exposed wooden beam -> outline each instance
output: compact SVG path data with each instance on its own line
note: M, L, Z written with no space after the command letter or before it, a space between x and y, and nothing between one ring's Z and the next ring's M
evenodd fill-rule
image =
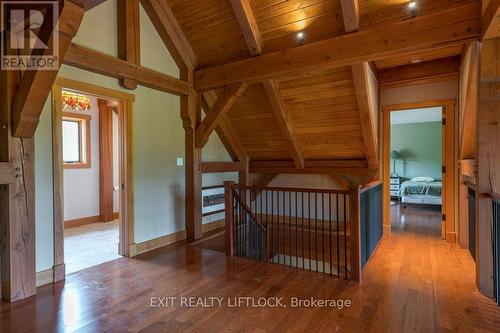
M117 1L118 43L118 58L127 62L140 65L140 23L139 0L129 0L125 1ZM121 81L122 86L128 89L137 89L137 82L127 78L123 78Z
M85 11L87 11L106 1L107 0L70 0L74 3L80 6L80 7L84 8Z
M163 42L179 68L194 70L197 66L198 61L196 56L167 2L168 1L154 0L141 0L142 5Z
M185 216L186 236L189 242L202 238L202 176L201 172L202 150L195 147L195 131L200 122L201 116L201 95L193 90L189 95L181 96L181 110L180 114L182 119L185 137ZM181 72L181 78L188 82L192 82L193 76L193 71L184 68Z
M449 57L420 63L416 64L412 64L395 67L384 69L378 71L378 80L380 85L386 87L398 86L407 83L412 84L425 81L427 82L432 79L438 81L445 78L449 80L456 80L460 71L460 57Z
M14 98L12 107L13 127L13 135L17 137L33 137L38 124L39 118L53 83L58 73L58 69L52 70L26 70L23 74ZM41 31L38 37L45 41L48 44L57 35L59 39L59 51L58 55L59 59L64 59L67 50L78 29L84 14L83 8L67 0L60 2L59 13L58 30L54 29L51 20L45 20L42 24ZM34 50L32 56L39 56L52 51L48 50Z
M369 83L371 70L368 63L357 64L352 66L353 79L356 93L358 109L360 117L360 121L369 169L378 169L379 165L378 160L378 142L377 129L375 115L378 111L373 109L372 99L378 96L378 91L373 92L370 83Z
M466 86L464 91L465 95L462 113L459 142L459 155L460 159L474 159L476 156L476 125L478 96L479 64L479 59L480 49L479 42L472 42L467 49L469 56L468 66L464 68L465 72L463 74L466 80L465 82Z
M500 37L500 0L490 0L486 8L483 13L483 19L482 34L481 39L487 39Z
M500 100L483 99L481 87L477 113L477 159L476 204L476 245L476 280L479 291L492 298L494 287L494 280L492 241L493 237L492 233L493 227L492 204L491 196L500 194L500 138ZM481 86L490 84L494 82L500 82L500 38L487 39L482 42L479 64L480 71L479 82Z
M202 173L215 173L236 172L243 172L247 169L245 163L241 162L202 162L201 165L201 169Z
M0 162L0 185L11 184L13 181L13 172L11 164L7 162Z
M373 170L369 170L365 160L343 160L307 161L304 162L304 169L297 169L292 161L249 161L249 172L254 173L265 173L288 174L322 174L345 175L369 175L373 174Z
M279 92L279 88L277 82L274 80L267 80L262 83L269 99L273 113L283 136L284 136L296 168L300 169L304 168L304 157L295 136L295 131L293 123L286 109L286 106Z
M261 35L259 30L254 16L252 10L249 0L230 0L232 6L237 19L242 31L243 36L251 54L256 55L263 53L263 44Z
M244 92L248 86L248 84L244 82L226 87L224 93L216 101L213 107L196 129L196 148L202 148L206 143L210 135L220 123L225 114L227 113L235 102Z
M253 183L253 187L254 186L259 188L252 192L252 196L251 198L253 202L263 190L262 187L267 187L271 182L274 179L278 176L277 174L267 173L263 174L261 178L257 181Z
M165 74L154 71L138 65L129 63L119 59L91 49L81 46L72 43L68 51L64 60L65 64L104 75L116 78L127 78L138 82L138 84L154 89L181 96L190 94L192 88L189 82L175 78Z
M245 152L236 134L233 129L226 115L221 120L218 127L216 128L216 132L224 146L225 146L226 150L233 160L243 162L248 160L248 156ZM206 113L210 112L214 105L217 99L217 94L213 91L207 91L202 94L204 105L204 109Z
M351 32L355 31L359 29L359 7L358 0L341 0L341 4L343 16L344 27L346 32Z
M480 33L481 26L480 15L480 7L478 3L473 2L421 16L408 20L391 22L383 25L317 42L310 43L288 49L204 69L195 72L195 88L204 90L243 81L251 82L267 79L291 72L324 68L334 68L367 61L373 61L390 57L400 52L433 48L459 44L477 39Z

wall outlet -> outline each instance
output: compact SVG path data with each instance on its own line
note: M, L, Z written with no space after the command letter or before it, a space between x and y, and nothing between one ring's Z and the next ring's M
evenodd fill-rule
M177 158L177 166L182 166L184 165L183 158Z

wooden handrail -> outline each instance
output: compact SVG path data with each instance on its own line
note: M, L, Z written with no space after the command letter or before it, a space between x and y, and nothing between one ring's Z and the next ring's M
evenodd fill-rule
M333 190L325 189L300 188L284 187L274 187L254 186L236 185L235 187L239 189L246 190L257 190L264 191L262 190L277 191L281 191L311 193L319 193L340 194L347 194L350 192L347 190L343 190L331 189Z
M383 183L382 180L377 180L369 183L360 187L360 193L362 193L371 189L377 186L382 184Z

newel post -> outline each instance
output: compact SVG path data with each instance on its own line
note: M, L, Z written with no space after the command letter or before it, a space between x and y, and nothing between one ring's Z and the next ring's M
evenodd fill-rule
M233 256L234 247L233 226L234 223L233 218L234 211L233 210L234 204L233 189L234 181L224 181L225 195L225 240L226 256Z
M359 282L361 277L361 248L360 225L360 191L359 186L353 186L349 188L349 217L350 239L350 280Z

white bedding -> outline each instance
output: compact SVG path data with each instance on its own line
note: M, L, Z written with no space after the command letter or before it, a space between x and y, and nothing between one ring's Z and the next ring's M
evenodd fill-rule
M428 195L422 194L406 194L401 197L401 202L406 203L421 204L438 205L442 205L442 198L437 196Z

